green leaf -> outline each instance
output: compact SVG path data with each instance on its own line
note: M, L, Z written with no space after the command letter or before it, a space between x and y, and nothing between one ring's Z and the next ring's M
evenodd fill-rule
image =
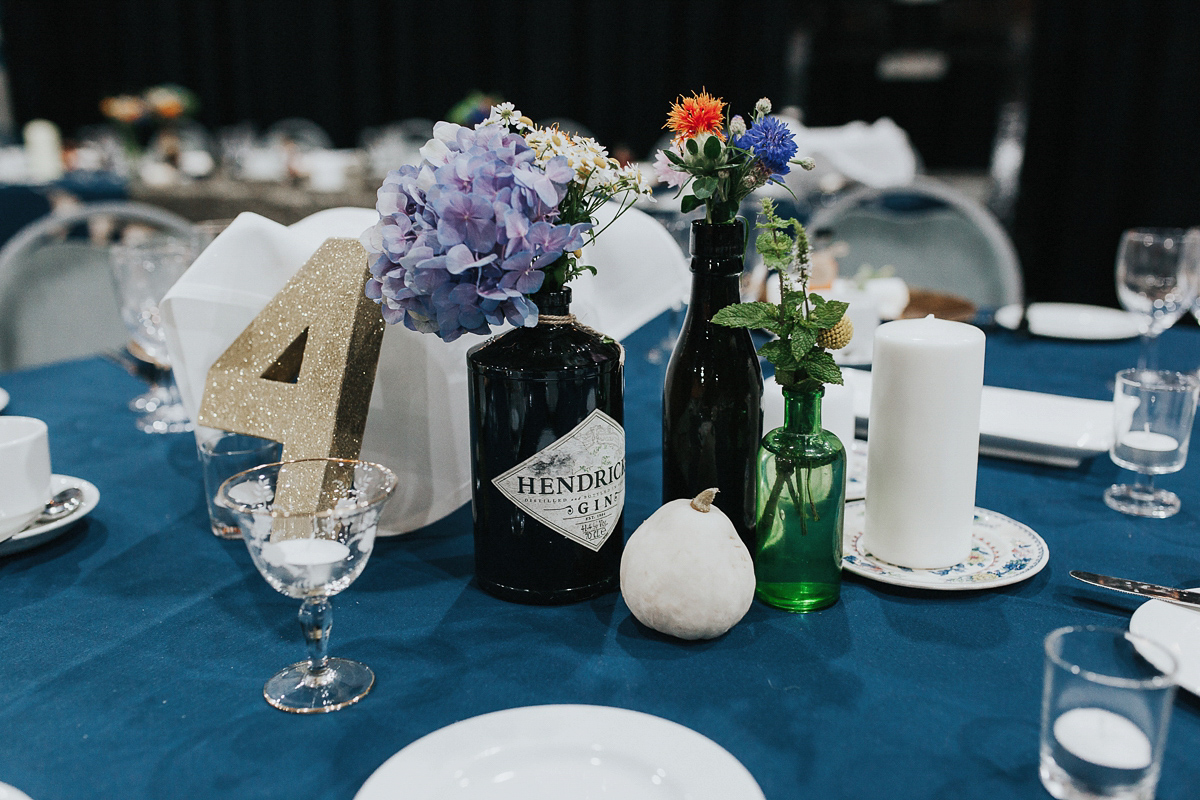
M717 178L710 176L706 176L697 178L693 186L693 191L698 198L706 199L712 196L715 192L717 188Z
M686 140L685 146L689 153L693 155L698 155L699 151L698 144L694 138L690 138Z
M814 306L818 308L826 304L826 299L819 294L814 292L809 295L808 299Z
M710 136L706 141L704 147L704 153L705 157L711 160L716 160L719 156L721 152L721 141L715 136Z
M779 316L777 307L771 304L763 302L752 302L731 305L722 309L712 318L712 322L723 326L741 328L765 328L776 323Z
M828 301L813 309L809 319L820 328L827 329L834 327L842 318L848 307L848 303L841 301Z
M703 201L692 194L684 196L681 200L681 212L685 214L690 212L703 204Z
M814 350L809 352L801 362L801 366L808 372L809 376L824 383L843 385L843 380L840 368L835 362L831 354L823 350Z
M787 343L779 338L766 343L757 350L758 354L768 360L778 369L796 369L796 362Z
M792 354L798 361L804 359L815 344L817 337L816 333L811 330L803 328L792 331L791 342L791 350Z
M671 149L667 149L662 151L670 162L681 166L685 164L685 160Z

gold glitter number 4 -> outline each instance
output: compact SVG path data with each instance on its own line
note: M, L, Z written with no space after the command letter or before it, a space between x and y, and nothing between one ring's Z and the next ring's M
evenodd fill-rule
M201 425L265 438L284 443L283 460L332 457L354 459L360 452L384 329L379 306L363 294L367 271L367 252L356 239L328 239L210 368L198 420Z

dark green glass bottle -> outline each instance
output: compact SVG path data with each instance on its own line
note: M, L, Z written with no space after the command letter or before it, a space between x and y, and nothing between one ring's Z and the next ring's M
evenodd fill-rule
M588 599L617 588L622 550L625 454L623 429L624 351L619 343L575 322L569 315L570 289L566 287L530 296L541 312L538 326L516 328L476 346L468 352L470 423L476 580L483 589L503 599L532 604L562 604Z
M755 548L756 596L768 605L792 611L814 611L833 605L840 595L846 464L846 452L838 437L821 427L822 392L805 392L784 388L785 410L784 425L763 437L758 460L757 537Z
M715 504L732 520L748 550L753 553L755 519L754 510L757 453L762 431L761 403L763 382L758 358L749 330L715 325L710 320L722 308L740 302L740 285L746 237L745 219L739 218L729 223L692 222L691 239L692 293L685 320L665 375L663 409L663 503L678 498L690 498L711 487L720 489Z

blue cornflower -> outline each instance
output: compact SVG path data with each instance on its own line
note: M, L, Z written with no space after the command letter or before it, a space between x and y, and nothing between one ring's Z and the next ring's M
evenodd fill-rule
M764 117L747 130L745 134L735 139L733 143L736 147L752 151L775 178L790 173L789 161L796 155L798 148L793 135L786 123L776 117Z

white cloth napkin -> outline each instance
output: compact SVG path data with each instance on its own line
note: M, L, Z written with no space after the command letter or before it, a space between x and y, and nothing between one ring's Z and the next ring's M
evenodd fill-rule
M917 166L916 154L904 130L889 118L881 118L870 124L859 120L837 127L808 128L793 119L782 117L794 134L800 157L812 157L818 166L811 174L794 168L784 181L801 197L799 189L801 181L818 180L828 170L835 171L845 177L866 185L878 188L911 183L916 174Z
M388 327L383 342L361 457L382 463L398 473L399 485L380 522L382 535L412 531L444 517L470 499L470 467L466 351L484 339L467 334L451 344L397 325ZM198 411L209 367L328 237L357 237L379 219L376 211L343 207L320 212L288 227L251 213L242 213L201 255L161 302L169 352L184 403L193 419ZM583 262L598 267L599 276L585 276L571 284L575 298L573 309L580 321L621 340L669 307L688 275L687 264L670 234L647 214L631 209L583 253ZM598 215L602 225L612 218L615 208L606 205Z

